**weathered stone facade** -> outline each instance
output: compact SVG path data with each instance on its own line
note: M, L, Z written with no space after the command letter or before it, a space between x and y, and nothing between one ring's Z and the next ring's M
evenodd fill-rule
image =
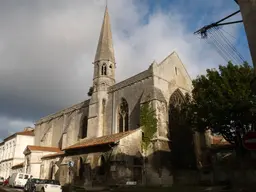
M93 91L90 99L43 118L36 122L35 127L35 146L54 148L59 148L60 151L53 153L51 149L44 148L42 153L29 152L25 152L28 159L36 154L40 156L41 159L34 162L41 173L35 173L41 178L56 179L60 181L62 185L69 183L86 186L91 186L109 184L126 184L127 181L135 181L139 184L156 185L171 185L173 181L173 175L171 169L170 162L171 144L170 139L169 106L182 99L186 93L190 93L192 89L192 82L184 66L175 51L158 64L154 61L146 70L130 78L118 83L115 82L115 68L118 67L115 62L109 16L106 8L104 19L94 62ZM148 102L152 104L157 120L157 130L148 151L142 153L142 134L140 122L140 117L141 105ZM70 166L70 163L74 163L74 166Z

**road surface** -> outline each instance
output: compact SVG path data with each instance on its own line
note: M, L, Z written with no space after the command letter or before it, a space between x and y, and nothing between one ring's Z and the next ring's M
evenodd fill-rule
M14 188L4 187L0 186L0 192L23 192L23 190L18 188Z

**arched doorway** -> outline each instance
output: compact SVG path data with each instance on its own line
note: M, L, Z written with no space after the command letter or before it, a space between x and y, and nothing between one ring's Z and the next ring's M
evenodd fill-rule
M194 168L195 166L195 153L193 141L193 134L192 129L188 123L187 124L185 113L183 112L183 108L182 104L184 104L186 100L185 101L185 97L179 89L177 89L171 96L169 102L169 135L172 145L171 143L172 155L172 164L175 169L179 169Z
M84 177L84 174L85 170L83 160L81 156L79 159L79 178L81 181Z

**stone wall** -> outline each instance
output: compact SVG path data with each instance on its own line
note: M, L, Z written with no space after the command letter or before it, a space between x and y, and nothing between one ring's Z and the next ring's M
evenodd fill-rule
M107 121L105 125L109 129L106 129L105 134L111 134L119 132L118 130L117 123L117 119L118 109L121 103L121 99L123 98L127 101L129 108L129 130L131 130L135 129L139 127L140 108L140 104L141 98L144 92L148 87L152 87L153 83L153 80L152 75L150 70L147 70L137 75L119 83L114 85L115 86L110 87L109 92L109 97L106 110L107 117L106 121Z
M163 60L160 64L156 64L152 66L152 69L154 77L154 86L160 89L162 92L168 105L169 105L169 100L173 92L178 88L180 89L183 94L187 93L192 91L192 82L190 77L186 70L185 66L183 64L179 58L178 53L174 52L171 54Z
M73 144L77 142L80 137L81 132L83 117L88 114L88 110L89 100L78 104L43 118L36 122L35 127L35 145L44 146L57 147L68 146ZM66 132L68 136L63 139L62 135Z

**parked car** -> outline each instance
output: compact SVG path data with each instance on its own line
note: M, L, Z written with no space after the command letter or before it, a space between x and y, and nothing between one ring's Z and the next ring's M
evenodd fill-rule
M35 178L30 178L32 179L28 179L24 187L24 191L27 192L35 192L36 190L36 186L41 183L43 182L43 180Z
M62 192L61 186L59 182L60 181L52 180L43 180L43 181L36 185L36 192Z
M27 181L32 175L24 173L13 173L10 178L9 181L9 186L12 187L24 187Z
M5 181L3 177L0 177L0 184L1 186L4 182Z

